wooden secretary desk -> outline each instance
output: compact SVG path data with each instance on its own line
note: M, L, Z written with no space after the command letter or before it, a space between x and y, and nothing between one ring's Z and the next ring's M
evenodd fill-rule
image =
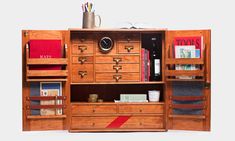
M23 110L23 131L44 130L67 130L71 132L116 131L166 131L171 129L176 130L189 130L210 131L210 107L211 91L210 87L211 83L211 47L210 30L178 30L156 29L71 29L67 30L22 30L22 48L23 76L22 84L23 90L22 94ZM160 55L160 76L157 81L151 80L143 80L143 60L142 48L149 49L151 54L152 47L148 43L152 40L157 40L154 47L157 47ZM175 58L175 39L178 37L202 37L200 56L195 58ZM62 57L50 58L32 58L30 55L31 41L44 41L59 40L62 53ZM120 94L148 94L148 90L156 90L160 91L160 98L159 102L113 102L120 99ZM41 82L59 83L61 88L61 95L51 96L40 96ZM43 109L62 109L62 113L51 115L41 115L39 111ZM103 98L103 102L88 102L89 94L98 94L99 98ZM176 69L177 65L194 65L198 69L190 70L182 70ZM40 69L31 69L35 66L60 66L59 69L52 69L48 70ZM43 101L53 101L55 103L43 104L39 103ZM60 103L55 102L59 99Z

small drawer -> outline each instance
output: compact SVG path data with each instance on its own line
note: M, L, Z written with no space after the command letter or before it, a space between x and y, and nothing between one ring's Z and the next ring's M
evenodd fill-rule
M94 44L92 43L83 43L79 44L73 44L72 47L72 54L80 55L87 54L93 54L94 48Z
M113 104L114 105L92 105L94 104L90 105L81 105L77 104L79 105L72 105L72 115L76 115L89 114L116 114L117 112L117 106Z
M96 72L96 82L135 82L140 81L140 73L100 73Z
M124 34L119 34L117 38L118 41L132 42L135 41L133 42L137 41L140 42L140 34L131 33L131 34L126 33Z
M117 46L118 53L123 54L121 53L126 54L139 54L140 52L140 42L128 42L118 41Z
M76 83L77 82L93 82L94 78L93 64L79 64L75 65L72 65L72 82Z
M86 116L88 117L72 117L71 122L71 129L82 129L103 128L103 129L107 127L115 118L116 117L103 117L97 116L99 117Z
M96 64L95 67L95 71L98 72L117 72L115 73L122 72L140 72L140 68L139 64Z
M135 113L139 114L141 113L145 114L150 113L155 114L159 113L157 114L162 114L163 112L163 105L159 105L161 104L157 105L157 104L155 105L145 104L147 105L139 105L135 104L137 105L120 105L119 108L119 113Z
M133 63L139 63L140 61L140 57L139 55L135 55L129 56L128 55L122 56L112 55L114 56L96 56L96 63L102 63L100 64L105 63L111 63L118 64Z
M95 38L96 38L95 35L96 34L88 33L90 34L82 33L71 33L71 42L77 44L92 43L93 43Z
M93 56L73 56L72 59L72 63L77 64L77 63L80 64L86 64L93 63Z
M119 128L125 128L130 129L135 128L139 129L137 128L152 129L160 129L164 128L163 123L164 119L163 121L163 116L150 116L145 115L141 116L132 116Z

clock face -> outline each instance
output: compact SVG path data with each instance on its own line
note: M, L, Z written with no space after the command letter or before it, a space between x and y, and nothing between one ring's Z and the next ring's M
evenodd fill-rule
M99 48L102 53L106 53L110 52L113 47L113 42L111 38L109 37L102 37L99 42Z

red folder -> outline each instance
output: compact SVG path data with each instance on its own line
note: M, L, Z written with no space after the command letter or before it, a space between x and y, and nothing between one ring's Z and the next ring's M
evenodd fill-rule
M29 51L29 58L61 58L62 56L61 40L30 40L29 43L30 46ZM44 65L38 65L36 66L30 66L30 68L28 69L35 70L60 70L62 69L60 65L48 65L50 66Z

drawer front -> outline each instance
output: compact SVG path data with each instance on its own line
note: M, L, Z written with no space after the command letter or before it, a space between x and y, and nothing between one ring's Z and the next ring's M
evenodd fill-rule
M86 43L82 44L83 43L79 44L73 44L72 47L72 54L80 55L87 54L93 54L94 50L94 44L92 43Z
M95 64L95 71L98 72L117 72L115 73L122 72L140 72L140 69L139 64Z
M117 44L118 50L117 48L118 52L119 53L123 53L127 54L138 53L139 55L140 51L140 42L123 42L119 41Z
M72 115L90 114L116 114L117 112L117 106L115 105L72 105Z
M133 81L132 82L140 81L140 73L98 73L97 71L96 76L96 82L122 82L131 81L129 82Z
M95 38L95 34L89 33L90 34L82 33L72 33L70 38L71 38L72 43L79 44L89 43L93 43L96 37Z
M93 63L93 56L73 56L72 59L72 63L77 64L75 63L82 64Z
M153 129L162 129L163 127L163 116L152 116L142 115L140 116L132 116L119 128L128 128L126 129L136 128Z
M79 64L75 65L72 65L72 82L93 82L94 79L93 64Z
M110 123L116 118L114 117L94 117L88 116L86 117L72 117L71 122L71 128L74 129L90 129L94 128L92 129L101 128L106 128L109 124Z
M148 116L145 115L141 116L107 116L103 117L99 116L95 117L90 116L76 117L72 117L71 124L71 128L74 129L118 129L162 129L163 127L163 116Z
M140 62L140 58L139 55L126 56L126 55L124 56L96 56L96 61L94 62L99 63L111 63L118 64L133 63L138 63Z
M119 41L131 42L134 41L140 41L140 34L131 33L131 34L126 33L124 34L118 34L117 39Z
M120 105L119 108L119 113L146 113L144 114L151 113L157 113L162 114L163 112L163 105L151 105L148 104L144 105Z

